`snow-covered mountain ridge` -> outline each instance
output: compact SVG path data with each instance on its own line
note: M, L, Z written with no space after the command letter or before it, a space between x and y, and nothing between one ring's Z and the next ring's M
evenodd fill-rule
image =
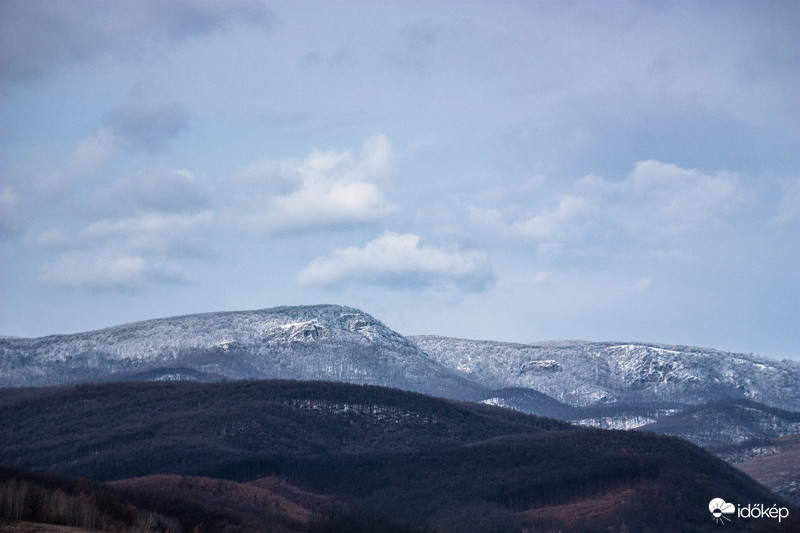
M731 353L705 348L656 344L572 341L556 341L531 344L519 344L490 341L478 341L435 336L410 336L410 340L445 367L488 388L518 387L536 390L571 406L580 407L625 402L676 402L684 404L696 404L728 398L744 398L792 411L800 411L800 362L787 360L780 361L751 355Z
M64 362L78 353L102 352L113 360L135 360L144 362L174 358L185 349L219 347L225 350L236 344L256 346L260 349L287 345L293 342L321 339L355 342L365 344L380 338L386 342L409 345L407 341L370 316L355 309L344 307L322 306L284 307L254 311L207 313L157 319L127 324L90 332L43 337L38 339L0 338L10 346L25 346L43 360Z
M283 307L253 311L209 313L151 320L82 333L29 339L17 338L0 338L0 386L33 386L146 377L150 379L260 379L273 378L338 381L381 385L453 397L475 397L481 387L442 368L412 343L369 315L353 308L331 305Z
M208 313L143 321L90 332L34 338L0 337L0 387L54 385L83 382L134 379L188 379L210 381L225 379L267 379L272 378L337 381L381 385L453 398L489 402L566 419L585 420L619 418L614 424L626 427L655 419L675 408L729 398L743 398L791 411L800 411L800 362L782 361L703 348L654 344L570 341L519 344L428 336L404 337L361 310L335 305L276 307L254 311ZM583 409L580 413L569 414L572 408Z

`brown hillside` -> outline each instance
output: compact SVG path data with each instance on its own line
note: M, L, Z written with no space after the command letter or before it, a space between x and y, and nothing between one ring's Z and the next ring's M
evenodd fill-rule
M267 511L284 517L293 522L307 523L313 514L307 509L265 487L211 478L173 475L154 475L117 481L108 484L114 487L140 493L154 494L159 493L165 494L169 493L200 505L209 510L230 511L234 509L240 514L249 514L258 515Z
M90 533L91 530L80 528L29 522L18 521L16 522L0 522L0 533Z
M762 484L772 489L776 492L789 499L796 504L800 504L800 435L793 435L769 440L775 453L757 457L734 465Z

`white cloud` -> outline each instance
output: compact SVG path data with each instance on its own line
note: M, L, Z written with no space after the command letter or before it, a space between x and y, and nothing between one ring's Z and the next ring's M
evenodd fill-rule
M178 269L162 261L147 258L140 255L129 255L122 253L101 250L86 252L69 252L55 261L41 266L38 280L43 283L72 288L86 288L94 290L114 290L139 288L147 282L155 281L175 283L182 280Z
M547 253L561 248L561 243L582 238L595 220L596 208L592 200L588 196L572 194L547 194L544 200L529 200L535 207L526 207L526 195L521 193L510 198L503 199L504 205L495 205L488 207L465 206L468 216L469 238L479 240L484 243L498 245L518 244L535 245L539 251ZM464 222L459 221L454 227L456 232L464 232Z
M239 180L226 206L230 218L251 229L271 233L370 222L384 217L396 210L395 206L387 202L377 182L392 166L392 147L385 136L379 135L364 141L360 156L344 151L313 152L304 160L263 161L257 166L249 168Z
M780 224L785 224L800 219L800 178L785 183L780 203L778 207L778 214L773 220Z
M747 199L736 174L723 171L709 173L652 160L638 162L623 180L612 181L591 173L562 188L553 180L549 189L522 190L518 187L504 197L483 195L475 204L486 202L483 206L466 205L468 237L485 243L506 245L510 242L535 246L541 257L573 252L585 255L593 248L618 245L631 246L632 239L662 246L670 245L670 238L696 231L707 231L719 221L733 214ZM782 204L785 213L791 213L793 203L789 199ZM463 223L453 225L454 233L465 232Z
M214 220L214 215L209 210L197 213L185 214L144 213L131 217L115 220L106 219L86 226L79 234L75 244L91 247L106 247L140 253L157 253L161 254L192 249L192 243L201 238L202 233L210 228Z
M686 253L679 249L669 249L663 250L656 250L652 252L652 256L660 259L677 260L686 260L690 258Z
M65 188L69 187L78 179L94 173L100 170L122 151L125 141L116 135L111 129L102 128L78 141L67 159L60 164L61 168L55 171L36 171L26 180L24 186L27 193L33 198L44 198L56 194L61 194Z
M536 214L516 221L511 226L517 234L537 240L552 240L563 236L574 229L584 216L592 212L592 206L590 201L582 197L571 195L562 195L558 198L555 206L544 210Z
M746 199L736 174L723 171L708 174L695 169L686 169L675 165L652 160L639 162L623 181L613 182L592 174L576 181L575 190L581 194L592 197L597 204L598 212L603 214L605 222L628 228L641 235L651 237L680 234L716 221L733 213Z
M364 140L362 150L362 171L369 175L382 175L390 170L393 160L393 156L391 144L385 135L379 134Z
M18 194L11 185L7 184L0 187L0 237L12 234L15 232L19 224L17 218L18 198Z
M694 169L684 169L672 164L671 165L651 160L637 163L627 180L620 185L622 189L649 200L662 222L673 229L685 228L691 225L715 218L729 213L743 201L743 196L739 189L737 177L733 174L722 171L712 174L706 174Z
M113 158L119 151L122 148L123 142L112 130L105 128L99 130L94 134L88 136L79 142L72 155L66 171L69 176L72 176L91 173L101 168Z
M529 285L536 285L545 283L549 281L552 276L552 272L542 271L536 271L538 272L529 273L522 277L523 282Z
M60 257L41 266L38 281L43 283L60 286L101 290L137 289L153 282L175 283L183 280L182 269L173 260L177 255L197 253L214 221L213 214L208 211L192 214L139 213L135 216L114 220L105 219L88 225L75 235L70 236L59 226L41 233L36 241L39 246L64 250Z
M634 285L636 292L643 292L647 290L652 284L652 279L648 277L637 279Z
M36 244L42 247L54 249L55 248L63 248L71 245L70 238L62 227L53 227L38 234L35 239Z
M463 252L422 245L420 236L387 232L361 248L352 247L336 250L327 256L316 258L298 276L301 283L313 285L333 285L345 282L365 282L386 285L413 286L447 283L454 283L462 289L472 291L484 291L494 282L494 275L485 254L477 252Z

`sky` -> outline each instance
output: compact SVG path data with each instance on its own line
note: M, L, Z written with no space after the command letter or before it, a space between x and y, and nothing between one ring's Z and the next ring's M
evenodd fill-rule
M199 1L0 0L0 335L34 336L85 331L146 319L195 313L328 303L358 307L402 334L429 334L517 342L563 339L663 342L800 360L800 1L625 2Z

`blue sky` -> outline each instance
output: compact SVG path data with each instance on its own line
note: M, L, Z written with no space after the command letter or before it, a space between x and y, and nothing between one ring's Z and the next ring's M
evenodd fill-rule
M800 2L433 2L91 1L59 2L0 0L0 334L31 336L82 331L138 320L189 313L332 302L359 307L404 334L433 334L522 342L569 338L697 345L800 359L800 25Z

